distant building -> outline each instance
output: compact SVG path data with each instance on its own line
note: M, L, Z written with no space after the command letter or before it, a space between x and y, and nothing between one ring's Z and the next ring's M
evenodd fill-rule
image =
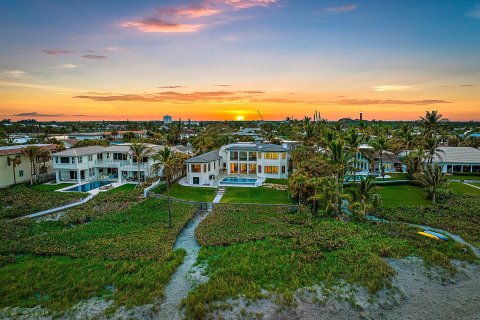
M164 125L165 124L171 124L172 122L172 116L168 115L165 115L163 118Z
M444 173L473 172L480 173L480 150L470 147L439 147L438 154L433 157L432 162L441 166Z

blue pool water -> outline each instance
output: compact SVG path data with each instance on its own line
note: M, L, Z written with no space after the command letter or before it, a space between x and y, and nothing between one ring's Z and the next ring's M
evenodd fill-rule
M102 186L113 183L111 182L113 181L92 181L94 182L89 182L85 184L67 189L65 191L85 192L95 189L99 188Z
M257 179L253 178L249 178L231 177L226 177L220 181L220 184L228 184L247 185L255 185Z

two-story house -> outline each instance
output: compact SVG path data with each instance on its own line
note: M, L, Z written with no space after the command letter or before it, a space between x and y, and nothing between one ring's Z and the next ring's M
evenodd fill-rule
M222 173L228 176L242 176L254 178L288 178L288 172L289 150L279 145L262 143L240 142L224 146L218 150L213 151L191 158L186 161L187 169L187 184L194 185L210 185ZM255 186L255 181L250 184Z
M138 181L137 175L138 169L140 167L140 178L155 176L159 174L152 169L154 162L153 155L165 147L156 145L147 144L151 151L140 161L140 166L138 166L137 160L133 155L129 143L105 147L101 146L90 146L70 149L53 154L53 166L56 172L56 182L69 181L74 181L78 183L100 179L118 179L119 182L130 181Z

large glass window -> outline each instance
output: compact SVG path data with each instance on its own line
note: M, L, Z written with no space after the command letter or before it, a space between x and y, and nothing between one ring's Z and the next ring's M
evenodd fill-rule
M238 173L238 164L236 163L231 163L230 166L230 172L233 174Z
M265 166L264 169L264 173L269 174L278 174L279 168L278 166Z
M201 172L201 165L199 164L192 164L191 167L191 172Z
M278 153L274 153L270 152L268 153L264 153L264 159L269 159L274 160L279 159L279 155Z
M240 153L240 160L242 161L246 161L247 159L248 152L243 151L241 152Z
M249 164L249 173L251 174L255 174L256 172L256 166L257 168L256 164Z

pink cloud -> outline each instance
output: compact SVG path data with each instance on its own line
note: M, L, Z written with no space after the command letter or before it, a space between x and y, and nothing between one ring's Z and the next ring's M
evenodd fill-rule
M217 0L216 2L218 3L227 5L237 9L247 9L253 7L257 7L259 6L264 7L276 4L280 1L277 0Z
M207 18L219 15L229 11L246 9L259 6L264 7L278 3L279 0L206 0L199 4L193 4L188 6L170 7L165 7L157 9L154 13L147 17L126 21L120 24L124 28L133 28L146 33L187 33L196 32L202 29L209 24Z
M175 23L171 23L155 18L149 18L141 20L133 21L128 21L122 24L123 27L134 28L140 31L148 33L186 33L199 31L204 25L202 24L195 24Z
M44 49L46 50L41 50L45 53L49 55L58 55L71 53L73 51L68 50L54 49Z

